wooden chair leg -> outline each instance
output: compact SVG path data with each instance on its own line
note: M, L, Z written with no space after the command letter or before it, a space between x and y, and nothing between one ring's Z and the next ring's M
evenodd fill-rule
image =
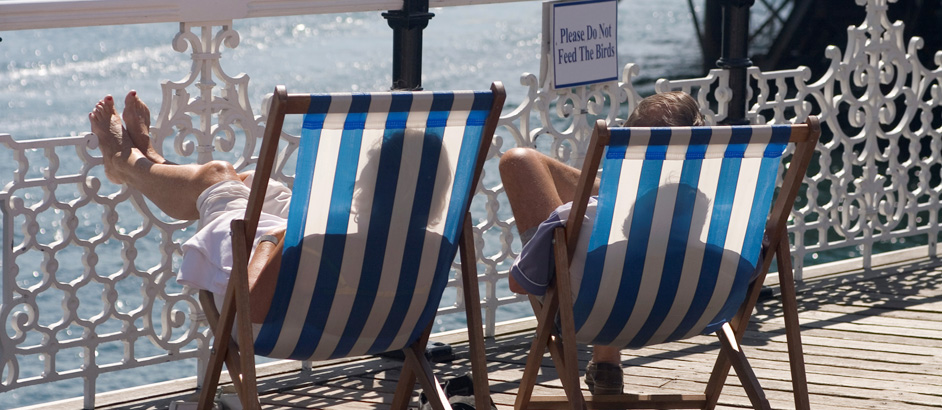
M586 407L585 398L581 391L581 387L579 383L579 367L576 358L576 347L566 343L559 337L550 337L548 344L551 355L556 367L568 401L572 410L584 410Z
M219 321L220 315L216 308L215 304L214 297L209 291L201 290L199 293L199 299L209 325L215 335L215 330ZM241 368L239 355L236 349L232 349L227 346L224 362L230 375L230 379L238 392L241 388ZM210 350L215 353L215 348ZM210 360L214 360L211 356Z
M214 339L203 387L200 393L198 409L210 409L217 389L224 360L244 409L260 409L255 375L252 332L249 317L248 285L247 272L248 259L247 250L238 244L245 244L244 220L234 220L231 226L233 230L233 269L224 299L222 312L216 312L212 295L201 296L201 301L211 325ZM239 316L238 335L245 354L240 354L236 349L232 349L231 340L232 329L235 324L237 311L244 312Z
M777 257L780 282L781 298L785 322L787 344L796 410L810 410L809 394L806 377L797 307L797 298L790 255L790 251L787 240L782 240L780 244Z
M410 361L405 361L401 370L400 378L397 385L391 406L390 405L391 410L404 410L408 408L414 389L416 378L416 374Z
M715 362L711 375L704 393L706 397L707 402L704 408L706 410L710 410L714 409L718 402L718 400L723 388L731 367L731 363L724 350L721 350Z
M535 310L535 314L539 316L536 332L529 351L522 378L520 382L514 406L515 410L521 410L528 407L541 365L542 359L548 345L551 334L551 328L558 303L554 296L554 289L549 289L545 298L546 303L541 304L531 295L531 303L535 308L539 305L539 310Z
M586 408L586 403L579 384L579 368L577 358L577 349L573 311L573 304L569 271L569 259L565 229L561 228L554 229L554 240L555 246L554 253L556 269L555 281L559 306L561 354L561 359L560 377L563 382L564 388L573 410L582 410ZM555 318L551 318L554 323Z
M254 341L250 319L250 309L248 275L249 252L251 244L247 239L245 220L234 220L231 224L233 251L233 267L230 279L235 288L235 309L239 314L234 318L237 323L236 329L239 349L239 362L241 373L241 383L236 384L240 400L245 410L257 410L261 408L258 396L254 356Z
M748 287L745 300L737 313L732 319L731 324L735 337L735 341L739 344L751 318L765 279L769 264L763 261L759 268L759 274ZM710 410L715 408L731 368L730 358L726 351L721 349L716 361L705 391L707 401L703 409ZM772 252L767 252L764 245L763 250L763 258L773 258Z
M547 349L550 353L551 359L553 361L562 382L565 377L568 384L568 374L569 376L568 367L568 359L564 353L564 348L562 340L558 336L550 335L547 344ZM564 384L564 390L568 387Z
M433 370L424 353L425 349L425 344L419 344L418 342L403 350L406 357L406 361L415 371L415 375L423 389L425 395L431 406L435 410L451 410L451 407L440 384L434 375Z
M243 377L240 354L231 343L227 351L225 359L225 364L231 380L236 392L242 391L243 387Z
M203 410L208 410L213 407L213 403L218 385L223 363L222 356L216 353L218 352L214 346L210 356L205 376L203 386L201 387L198 404L198 409Z
M210 357L204 378L204 384L200 392L198 407L201 410L207 410L212 408L214 399L218 386L223 364L229 353L229 346L231 329L233 320L234 312L230 311L234 309L233 303L234 295L231 285L227 290L223 305L223 310L220 314L215 324L211 323L212 331L214 338L210 353ZM204 304L204 309L208 308Z
M466 313L472 374L475 397L475 405L477 409L490 409L490 401L489 380L487 373L486 355L484 343L483 325L481 315L480 298L477 279L476 262L473 234L473 228L470 217L470 213L466 213L463 230L459 243L461 262L463 295Z
M789 245L786 232L782 232L778 241L774 244L775 256L778 266L782 302L790 366L796 410L808 410L810 406L803 355L797 311L797 300L791 261ZM708 403L706 409L714 409L731 366L729 354L722 350L717 360L706 391ZM766 275L761 275L750 287L747 295L746 302L734 321L736 341L740 340L756 303L755 300ZM770 252L765 257L770 258L774 255Z
M405 410L409 405L414 389L418 369L416 369L414 361L405 360L402 367L400 377L398 381L391 406L391 410ZM422 356L424 359L424 347L427 345L432 328L432 323L430 323L423 332L414 344L422 347ZM408 350L409 348L403 349Z
M732 329L729 323L725 323L717 335L720 339L722 348L729 358L754 408L756 409L771 410L770 405L754 372L742 350Z

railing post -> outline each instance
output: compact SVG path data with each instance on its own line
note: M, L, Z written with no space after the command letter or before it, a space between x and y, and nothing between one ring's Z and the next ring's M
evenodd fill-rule
M12 213L9 206L7 198L0 199L0 214L2 214L2 223L0 223L2 227L2 242L0 242L2 249L2 280L0 280L0 291L2 291L2 296L0 296L0 305L5 305L13 302L13 291L15 280L12 267L13 263L13 231L14 223Z
M747 68L753 65L748 56L749 26L749 8L754 4L754 0L721 0L723 8L722 17L722 31L721 56L717 62L717 66L728 71L730 86L732 93L727 117L724 124L737 125L749 124L746 115Z
M95 398L96 388L97 374L90 376L86 376L84 379L84 385L83 406L83 410L91 410L95 409Z
M429 0L404 0L402 10L391 10L382 14L393 31L393 57L392 90L421 90L422 58L422 32L427 26L434 14L429 12Z

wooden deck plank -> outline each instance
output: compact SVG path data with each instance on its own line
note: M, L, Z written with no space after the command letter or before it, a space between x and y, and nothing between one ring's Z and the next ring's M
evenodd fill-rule
M889 274L870 273L827 278L799 286L799 313L812 408L842 410L859 409L942 410L942 268L916 264L914 269L896 268ZM370 357L318 366L309 371L288 371L261 379L259 385L264 409L322 408L365 409L388 408L402 364L389 358ZM719 348L716 337L710 335L622 352L626 393L702 394ZM774 409L794 409L781 305L775 298L761 301L741 343ZM501 410L511 410L530 344L533 322L519 321L498 328L499 337L486 341L491 396ZM469 372L470 367L462 331L441 337L454 345L455 361L432 364L439 380ZM717 409L750 409L749 401L734 374L730 375ZM561 385L547 353L544 358L534 393L542 395L562 395ZM589 348L583 345L577 356L582 369L591 356ZM417 406L418 386L411 405ZM162 408L139 405L135 409Z

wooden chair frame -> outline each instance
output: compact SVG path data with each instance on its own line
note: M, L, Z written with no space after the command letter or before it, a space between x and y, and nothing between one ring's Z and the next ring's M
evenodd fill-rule
M531 303L539 321L515 404L517 410L529 408L550 409L666 409L681 408L714 409L731 367L735 369L754 408L769 409L769 404L760 385L739 344L745 331L773 258L777 260L795 405L797 410L806 410L810 408L797 312L796 294L786 224L820 135L820 126L817 117L812 116L803 124L793 125L789 143L795 144L795 149L767 222L755 278L748 288L745 300L732 320L716 333L722 345L704 394L668 394L648 395L628 394L585 397L580 389L569 268L589 199L605 147L609 144L610 132L604 120L597 120L577 187L575 199L566 227L555 228L554 247L556 274L542 302L531 296ZM565 396L531 396L544 352L548 349L564 388ZM558 316L560 323L560 335L555 334L555 320Z
M212 292L200 291L200 301L215 336L199 397L198 409L211 409L224 361L244 409L260 409L255 368L252 327L249 316L248 260L259 221L268 181L277 155L278 146L286 114L307 114L310 100L309 94L288 94L284 86L277 86L273 95L259 156L258 163L244 220L236 220L232 222L233 269L226 291L221 312L217 311ZM490 405L485 353L472 224L469 209L465 214L459 245L463 294L467 319L476 408L487 409ZM432 327L434 317L417 341L403 350L405 361L392 403L391 409L404 409L408 406L417 378L434 410L443 410L451 408L425 354L425 349ZM476 189L505 98L504 87L499 81L490 86L494 95L490 114L485 123L477 162L470 190ZM234 325L237 330L237 341L230 336Z

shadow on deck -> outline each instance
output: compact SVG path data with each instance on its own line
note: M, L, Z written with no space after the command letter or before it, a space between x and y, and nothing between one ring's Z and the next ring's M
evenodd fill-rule
M799 287L799 308L811 400L813 408L842 409L942 409L942 269L938 260L907 263L870 272L860 272L809 281ZM266 366L259 386L264 408L386 408L391 399L402 363L388 358L370 357L357 360L318 364L313 370L300 370L299 363ZM622 352L626 393L702 393L719 347L714 336L701 336L689 340ZM774 408L793 408L784 330L779 301L774 298L760 302L742 344ZM498 336L487 343L491 395L500 409L511 409L529 347L534 321L523 320L498 326ZM456 360L435 364L436 375L441 379L465 373L470 369L462 332L434 338L454 345ZM172 401L192 396L192 391L178 390L157 399L151 389L150 398L108 405L101 408L166 409ZM719 408L748 408L748 401L736 377L729 377ZM536 393L563 394L547 354ZM590 355L584 347L578 356L583 368Z

